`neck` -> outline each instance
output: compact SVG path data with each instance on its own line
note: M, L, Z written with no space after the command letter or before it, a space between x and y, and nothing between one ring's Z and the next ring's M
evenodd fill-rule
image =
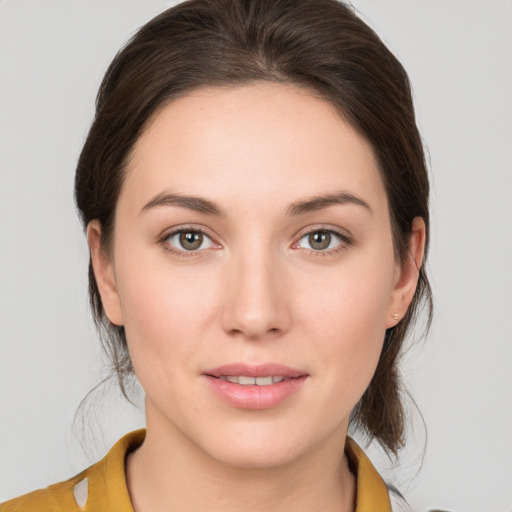
M281 465L272 467L237 467L215 459L191 443L189 439L176 429L168 426L163 428L148 421L146 440L140 448L128 456L126 467L127 483L135 512L155 512L174 510L185 512L204 510L211 512L227 512L243 510L248 512L279 511L293 511L353 512L355 500L355 480L349 469L344 450L345 432L334 439L326 439L317 447L299 458Z

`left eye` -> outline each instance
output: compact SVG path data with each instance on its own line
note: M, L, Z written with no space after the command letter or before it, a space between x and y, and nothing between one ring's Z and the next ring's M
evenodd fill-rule
M212 240L205 234L200 231L194 230L181 230L170 234L166 239L167 242L176 249L183 251L191 252L210 248L214 245Z
M318 230L309 233L300 238L297 244L297 247L304 248L316 251L323 251L337 247L343 242L341 235L338 234L331 231L323 230Z

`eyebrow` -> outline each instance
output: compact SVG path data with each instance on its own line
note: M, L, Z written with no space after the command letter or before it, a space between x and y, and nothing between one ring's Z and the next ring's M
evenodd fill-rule
M347 191L342 191L331 194L323 194L292 203L287 211L288 215L295 216L310 212L327 208L331 206L337 205L352 204L360 206L366 209L371 213L373 213L373 211L369 204L361 198Z
M172 193L164 193L166 192L155 195L142 209L141 213L156 207L163 206L175 206L202 213L218 216L223 216L224 214L221 208L213 202L206 199L195 196L189 196Z
M293 203L287 208L287 215L296 216L306 213L323 209L337 205L352 204L360 206L372 213L374 212L368 203L359 197L346 191L330 194L323 194L304 199ZM142 208L141 213L154 208L162 206L175 206L202 213L217 216L225 216L222 208L212 201L200 197L164 192L156 195Z

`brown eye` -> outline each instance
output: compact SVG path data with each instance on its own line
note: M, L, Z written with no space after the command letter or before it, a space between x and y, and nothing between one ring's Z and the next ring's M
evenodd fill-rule
M203 237L202 233L193 231L186 232L181 232L179 236L179 240L180 244L185 250L189 250L191 251L196 250L200 248L203 242Z
M315 250L324 250L330 247L332 237L330 232L322 231L316 231L308 235L308 241L311 248Z
M342 248L350 244L350 240L344 235L333 230L321 229L304 234L294 245L297 248L307 249L314 252L329 254L327 253L334 253L338 249Z
M186 229L182 230L176 231L165 238L165 242L172 247L175 251L184 253L197 251L212 248L214 244L210 237L198 230Z

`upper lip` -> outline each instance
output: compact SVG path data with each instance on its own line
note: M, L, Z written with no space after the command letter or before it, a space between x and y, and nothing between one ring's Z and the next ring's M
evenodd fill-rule
M215 377L228 376L244 376L253 377L280 376L290 378L294 378L303 376L308 374L306 372L284 365L276 363L254 364L250 364L241 362L237 362L223 365L206 371L203 374Z

